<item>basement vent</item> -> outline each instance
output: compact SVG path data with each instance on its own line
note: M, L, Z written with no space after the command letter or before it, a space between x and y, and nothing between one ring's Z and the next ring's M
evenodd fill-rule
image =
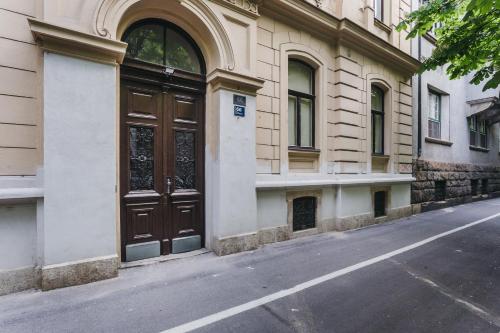
M482 179L481 190L482 194L488 194L488 179Z
M478 194L478 180L476 179L472 179L471 182L471 195L473 196L477 196Z
M444 201L446 197L446 182L445 180L441 180L439 181L435 181L435 187L434 200L437 201Z
M376 217L385 216L386 214L386 192L384 191L378 191L374 193L374 216Z
M316 197L301 197L293 200L293 231L298 231L307 229L314 228L316 223Z

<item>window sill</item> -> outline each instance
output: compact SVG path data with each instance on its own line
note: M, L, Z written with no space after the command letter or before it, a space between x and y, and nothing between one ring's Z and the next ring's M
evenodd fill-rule
M381 29L389 34L392 32L392 29L382 21L377 18L374 18L374 25Z
M377 154L373 154L372 152L372 158L374 159L385 160L389 160L390 158L390 156L389 155Z
M432 34L428 33L427 33L423 35L424 38L430 42L435 45L436 43L436 39Z
M445 140L429 137L425 137L425 142L430 143L438 144L446 146L452 146L453 144L454 143L446 140Z
M320 150L319 149L311 148L306 148L293 146L289 146L288 149L289 150L289 154L299 154L304 155L315 156L320 154Z
M482 152L488 153L490 150L490 149L477 146L474 146L470 145L469 148L471 150Z

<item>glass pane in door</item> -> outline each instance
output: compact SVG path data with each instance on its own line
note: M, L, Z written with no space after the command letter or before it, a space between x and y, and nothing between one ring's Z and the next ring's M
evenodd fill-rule
M183 131L175 131L175 189L195 189L195 183L196 175L195 166L195 135L193 132Z

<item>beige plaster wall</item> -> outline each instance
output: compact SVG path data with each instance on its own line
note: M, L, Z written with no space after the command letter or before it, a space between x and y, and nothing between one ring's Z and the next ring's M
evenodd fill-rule
M288 155L287 130L287 104L282 102L279 96L287 96L286 67L287 55L304 60L316 68L316 148L320 149L319 166L314 171L320 173L331 173L331 168L335 173L344 174L371 173L371 146L370 85L375 82L384 85L387 89L386 151L390 158L388 164L388 172L399 173L411 173L412 136L411 121L412 107L410 82L388 65L346 47L323 38L326 36L313 36L307 32L295 28L269 16L260 16L257 21L257 76L265 80L264 88L258 92L257 101L256 133L257 173L264 174L287 173L291 168Z
M367 82L372 78L379 78L391 82L392 93L392 121L391 147L393 171L406 170L411 155L411 90L404 81L388 68L367 57L335 44L328 36L322 36L323 40L273 19L262 15L256 19L256 25L251 17L236 12L233 7L219 6L226 0L204 0L206 4L213 10L226 31L233 47L236 71L264 79L265 83L257 98L256 137L257 173L277 174L289 169L284 130L283 106L280 96L285 89L280 83L283 70L280 66L280 59L284 49L289 51L296 49L322 62L322 83L317 94L322 101L318 104L321 123L317 128L318 136L316 140L321 152L314 165L315 171L320 172L334 167L336 173L357 173L370 171L368 120L366 109ZM70 1L4 0L0 5L0 128L0 175L33 175L42 163L42 115L40 99L42 94L41 75L41 52L34 42L27 21L27 17L37 17L49 22L92 34L96 33L96 16L100 8L101 0ZM374 35L409 53L411 44L404 39L405 34L396 32L394 27L410 8L407 0L385 0L386 13L383 27L374 23L372 0L345 1L341 0L303 0L338 18L347 18L362 26ZM166 2L151 0L142 2L153 6ZM189 32L196 36L195 30Z
M5 0L0 3L0 154L0 176L9 175L34 175L37 167L41 164L41 122L39 81L40 83L40 55L29 28L27 18L37 16L39 12L36 0Z

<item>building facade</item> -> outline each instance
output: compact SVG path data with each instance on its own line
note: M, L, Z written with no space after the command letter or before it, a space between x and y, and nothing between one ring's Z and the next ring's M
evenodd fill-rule
M418 67L405 32L398 33L394 28L411 7L405 0L310 1L296 0L102 0L48 1L3 1L0 13L0 253L10 253L0 258L0 294L35 287L47 289L84 283L116 276L121 263L206 248L220 255L254 249L260 245L325 231L351 229L411 214L412 150L412 97L411 76Z
M414 175L416 179L412 186L412 202L416 211L432 209L500 195L500 108L499 97L500 89L490 89L483 92L482 87L470 84L471 76L453 80L449 80L444 67L433 71L426 72L413 78L413 99L414 111L413 115L414 145ZM427 35L412 41L412 52L415 57L423 59L430 56L435 46L434 32L430 31ZM418 8L419 0L413 0L413 8Z

